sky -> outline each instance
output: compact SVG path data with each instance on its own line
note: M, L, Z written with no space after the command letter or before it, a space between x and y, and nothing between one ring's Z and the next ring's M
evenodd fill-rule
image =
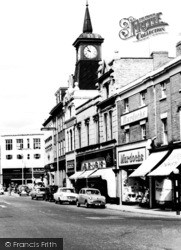
M71 45L82 32L86 4L86 0L0 0L0 135L18 133L35 133L40 132L43 122L49 117L49 113L56 104L55 93L60 86L67 86L69 75L74 73L76 58L75 48ZM175 46L177 42L181 40L181 18L179 4L179 0L172 1L154 0L150 1L138 0L129 0L125 1L117 0L89 0L89 9L94 33L98 33L104 38L104 42L102 46L102 58L108 62L116 56L123 57L148 57L152 51L168 51L170 56L175 57ZM134 38L123 40L119 37L120 25L119 27L120 20L131 16L137 19L157 12L162 12L161 19L169 24L166 28L166 34L161 34L139 42Z

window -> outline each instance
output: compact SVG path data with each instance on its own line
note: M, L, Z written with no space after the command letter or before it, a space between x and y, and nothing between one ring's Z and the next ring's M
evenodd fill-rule
M40 138L34 138L33 141L33 148L36 149L41 149L41 143Z
M87 118L85 121L86 130L87 140L87 144L89 147L90 143L90 130L89 132L90 128L89 123L90 122L90 118Z
M96 144L100 142L99 139L99 116L97 115L96 114L93 118L94 122L95 134L95 142Z
M30 154L27 154L27 159L30 159Z
M129 128L125 128L125 142L128 143L130 142L130 132Z
M30 146L30 139L27 139L27 147L29 150Z
M17 148L18 150L22 150L23 148L23 139L18 139L16 140Z
M78 147L81 148L81 123L77 124L78 140Z
M161 83L161 98L165 98L166 96L166 83L164 82L165 83Z
M145 90L141 92L140 95L140 106L144 106L146 103L145 104L146 95L146 91Z
M6 141L5 139L6 145L6 150L12 150L13 148L13 143L12 139L7 139Z
M72 152L73 148L73 134L71 129L70 131L70 149Z
M41 155L39 154L34 154L34 158L36 159L40 159Z
M23 159L23 155L19 154L17 155L17 159Z
M142 140L146 139L146 124L142 124L141 127L141 139L144 139Z
M107 123L107 113L105 113L104 116L104 124L105 138L106 142L108 139L108 130L107 126L108 128Z
M162 128L163 140L163 144L167 144L168 142L168 138L167 123L167 118L163 118L165 119L162 119Z
M14 157L11 155L6 155L6 159L9 160L10 160Z
M109 98L109 84L107 84L109 83L105 84L106 98Z
M124 101L124 113L129 112L129 102L127 97Z
M112 111L109 111L109 123L110 135L110 139L114 138L113 137L113 133L112 122Z

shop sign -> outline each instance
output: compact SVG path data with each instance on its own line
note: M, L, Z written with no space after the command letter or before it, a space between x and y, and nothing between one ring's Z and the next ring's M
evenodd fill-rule
M84 161L82 164L81 169L82 171L87 170L98 169L102 168L106 168L106 163L105 159L98 159L96 160L97 159L89 161Z
M75 166L74 160L70 160L72 161L67 161L67 171L71 171L74 170L74 166Z
M142 108L140 109L125 115L121 116L121 126L123 126L127 124L128 124L144 119L148 117L148 112L147 107Z
M119 164L119 166L126 165L130 165L141 164L146 158L146 153L145 148L139 148L137 149L131 150L118 152Z

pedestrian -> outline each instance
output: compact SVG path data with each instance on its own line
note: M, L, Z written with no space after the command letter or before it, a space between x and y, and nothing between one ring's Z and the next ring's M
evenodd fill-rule
M9 196L11 196L12 188L10 183L8 189Z

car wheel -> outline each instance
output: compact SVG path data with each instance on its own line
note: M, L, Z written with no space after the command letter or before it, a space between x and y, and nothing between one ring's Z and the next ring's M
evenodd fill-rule
M35 196L35 199L38 200L38 198L39 197Z
M89 205L87 201L85 201L85 204L86 208L89 208Z
M104 205L101 207L104 209L107 207Z
M62 202L59 197L59 204L62 204Z
M57 200L55 200L55 204L57 204Z
M32 201L33 200L33 196L31 196Z
M79 204L78 199L76 203L77 207L80 207L80 202Z

